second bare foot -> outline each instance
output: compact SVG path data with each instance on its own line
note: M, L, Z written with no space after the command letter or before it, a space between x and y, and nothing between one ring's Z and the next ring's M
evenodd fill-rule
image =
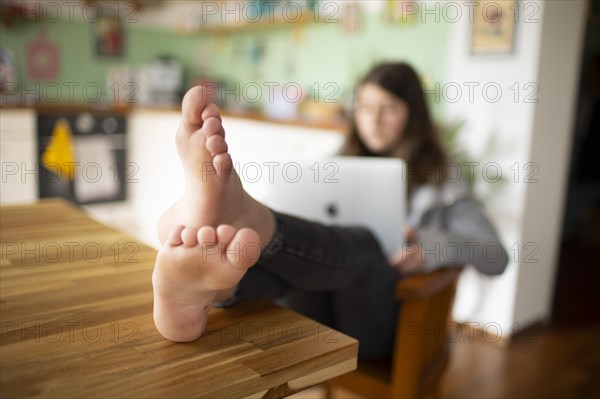
M256 263L260 254L259 238L255 231L247 228L239 230L227 225L220 225L215 229L209 226L199 228L178 226L173 229L158 254L153 275L154 303L154 319L159 332L168 339L175 341L190 341L199 337L204 329L208 311L218 291L226 290L235 287L249 268Z

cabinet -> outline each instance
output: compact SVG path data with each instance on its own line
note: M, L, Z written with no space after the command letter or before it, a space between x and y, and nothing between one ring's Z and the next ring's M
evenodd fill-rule
M38 197L38 171L39 165L37 161L36 150L36 113L34 109L2 108L0 112L0 150L1 170L0 193L0 203L4 205L18 203L27 203L34 202Z

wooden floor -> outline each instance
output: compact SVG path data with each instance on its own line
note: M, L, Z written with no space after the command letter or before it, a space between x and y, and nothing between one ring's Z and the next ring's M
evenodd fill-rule
M528 336L522 336L506 348L500 348L488 343L462 341L454 346L453 360L445 377L442 391L445 398L600 398L600 305L600 267L592 261L600 257L598 248L572 243L562 245L552 316L552 325L541 329Z
M485 342L470 342L466 336L454 346L453 358L443 381L442 398L600 398L600 324L586 326L580 325L573 327L547 327L529 335L523 336L504 348Z

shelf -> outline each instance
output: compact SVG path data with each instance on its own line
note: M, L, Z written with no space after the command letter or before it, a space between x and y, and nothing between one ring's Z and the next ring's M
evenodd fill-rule
M207 34L217 34L242 33L252 32L283 28L295 28L308 25L314 21L314 14L311 12L304 12L301 17L294 21L281 18L272 18L271 22L267 17L254 22L249 22L233 24L221 24L214 26L210 26L195 30L186 31L184 30L179 33L188 35Z

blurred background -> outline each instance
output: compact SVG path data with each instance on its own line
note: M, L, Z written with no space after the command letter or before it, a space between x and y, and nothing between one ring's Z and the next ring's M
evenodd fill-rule
M172 138L179 121L179 103L187 88L203 83L222 110L231 152L243 175L243 160L260 163L272 157L323 156L334 154L342 144L352 112L354 87L371 66L382 61L407 61L417 69L448 150L474 186L512 258L505 274L491 279L467 267L461 276L454 308L454 319L484 334L458 347L441 395L448 397L599 397L600 389L592 377L600 372L600 285L600 168L598 158L599 34L599 0L547 1L327 1L323 0L237 1L110 1L0 1L0 112L2 172L1 205L32 202L42 197L61 196L81 205L95 217L157 248L155 229L158 215L182 193L183 178ZM46 151L53 139L61 150ZM246 185L260 199L260 188Z

